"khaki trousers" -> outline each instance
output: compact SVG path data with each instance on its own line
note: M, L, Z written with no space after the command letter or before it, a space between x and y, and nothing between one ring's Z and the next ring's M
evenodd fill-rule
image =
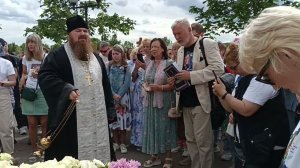
M195 107L183 107L183 115L185 127L185 131L186 141L189 153L192 161L191 168L210 168L212 167L213 155L213 134L211 124L210 114L204 112L201 106L197 106Z
M3 150L2 152L3 152L11 154L14 152L14 146L13 127L13 110L11 102L10 93L8 89L0 89L0 133L0 138Z

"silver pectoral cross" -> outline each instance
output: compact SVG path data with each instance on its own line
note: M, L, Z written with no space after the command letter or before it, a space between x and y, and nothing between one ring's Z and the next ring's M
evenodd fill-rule
M88 82L88 85L91 86L92 82L91 84L92 80L92 78L90 74L86 75L85 77Z

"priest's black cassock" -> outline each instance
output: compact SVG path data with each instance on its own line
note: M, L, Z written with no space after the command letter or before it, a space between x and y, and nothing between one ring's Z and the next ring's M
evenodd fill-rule
M77 75L72 73L71 64L67 54L64 45L57 50L51 53L46 57L42 66L39 72L39 76L38 78L40 87L42 91L47 102L49 108L48 121L48 130L53 131L58 125L62 119L66 110L71 102L69 98L71 91L75 90L74 83L73 75ZM45 152L45 160L55 159L60 160L67 156L71 156L77 159L78 157L78 150L77 127L76 108L68 120L66 124L51 145ZM113 112L112 108L114 108L113 99L112 95L111 88L107 75L105 66L101 58L97 55L95 55L100 65L102 72L102 82L105 99L106 108L107 116L115 116L112 114L108 114ZM113 149L111 139L109 135L110 151L111 160L116 160L115 154ZM102 158L95 158L98 159Z

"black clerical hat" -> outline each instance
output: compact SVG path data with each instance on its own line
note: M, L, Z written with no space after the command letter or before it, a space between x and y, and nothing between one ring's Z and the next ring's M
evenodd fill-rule
M81 16L77 15L72 17L71 17L67 19L66 23L67 27L67 32L69 33L73 30L79 28L84 28L88 29L88 25L87 24L83 19Z

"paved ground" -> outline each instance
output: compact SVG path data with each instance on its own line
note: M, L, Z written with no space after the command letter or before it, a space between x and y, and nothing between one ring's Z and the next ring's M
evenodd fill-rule
M16 138L17 142L15 145L15 152L14 157L18 160L19 164L23 162L28 163L28 157L30 156L31 152L31 146L27 144L28 140L28 136L26 135L21 136L17 132L16 134ZM149 155L143 154L142 152L136 151L132 146L128 146L128 153L126 154L122 154L119 152L115 153L117 154L117 158L122 158L133 159L138 161L142 163L149 158ZM216 153L215 154L214 163L214 167L212 168L233 168L233 165L231 161L221 161L220 158L220 152ZM178 162L182 159L180 155L182 153L174 153L173 158L173 168L189 168L189 166L182 166L178 165ZM157 166L153 168L158 168L163 166Z

